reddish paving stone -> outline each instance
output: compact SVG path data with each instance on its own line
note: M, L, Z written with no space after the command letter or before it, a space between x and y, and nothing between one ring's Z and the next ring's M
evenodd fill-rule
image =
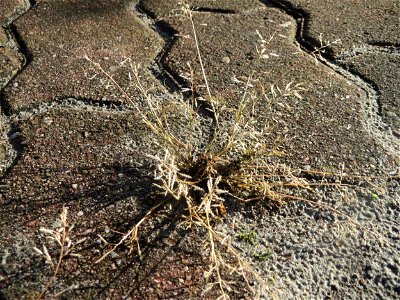
M67 97L85 98L97 100L105 99L113 101L123 101L122 93L114 84L88 61L83 57L86 55L103 66L106 71L125 89L130 88L129 93L134 96L140 93L130 83L128 75L130 69L128 65L123 63L128 58L143 66L144 80L147 84L159 84L146 68L161 49L163 41L157 34L136 17L135 13L124 0L98 1L68 0L39 0L35 6L15 22L16 27L32 55L32 60L15 80L19 85L18 89L6 88L5 96L12 109L16 111L20 109L34 106L39 103Z
M262 89L269 92L271 84L283 89L292 81L292 86L300 84L308 91L300 91L302 99L290 94L262 100L256 106L257 123L274 128L269 138L279 136L285 140L283 144L288 160L297 165L309 165L320 168L332 168L344 164L353 171L364 171L368 169L376 169L376 165L386 165L387 156L380 154L383 150L366 130L366 116L363 111L368 99L364 91L331 69L317 62L314 57L303 52L295 45L295 21L281 11L265 7L255 11L232 14L195 13L194 17L205 67L212 93L227 103L236 105L242 97L246 78L252 74L257 81L252 91L262 98ZM189 71L187 64L190 61L195 71L194 82L199 94L206 95L204 84L197 59L190 21L177 17L171 17L166 20L178 31L179 36L163 63L177 76L183 75L187 78ZM256 48L262 49L258 31L268 42L264 45L269 58L259 58ZM239 84L234 78L243 82Z
M385 122L390 125L392 129L399 138L400 136L400 87L399 83L400 65L400 54L391 54L387 53L371 52L372 53L361 54L343 61L346 67L352 71L360 75L367 80L374 83L378 90L381 113Z
M145 130L134 113L106 112L84 108L55 108L38 115L33 115L22 121L14 121L14 128L18 128L19 132L13 131L14 144L25 144L21 157L9 171L4 181L10 188L0 196L0 245L1 253L7 249L13 251L12 245L18 244L20 236L24 236L23 240L31 242L38 238L38 226L50 226L56 219L63 205L69 207L69 221L73 223L79 211L84 212L84 217L79 219L78 230L96 230L112 225L117 218L111 219L107 207L115 207L122 200L121 212L117 216L122 219L124 212L132 214L139 212L135 200L127 201L129 197L136 199L141 193L145 194L146 185L143 180L144 176L135 171L135 165L131 161L144 161L136 153L137 149L123 146L132 140L138 142L142 140ZM39 285L46 281L46 269L39 271L40 266L33 267L38 258L31 254L33 245L25 245L22 251L7 259L8 265L0 265L0 275L6 276L6 280L0 280L0 290L9 295L10 299L21 299L31 288L37 291L41 289ZM32 269L34 278L19 285L22 277L18 276L21 269L28 278ZM79 273L84 274L88 266L84 265ZM93 265L92 260L88 258L87 263ZM97 238L92 236L90 244ZM64 268L63 274L70 274ZM109 269L105 274L112 274ZM87 275L86 280L92 276Z
M303 11L309 15L304 33L306 37L309 37L317 41L321 35L324 44L340 39L342 43L330 45L335 54L366 44L400 44L399 23L400 25L400 2L389 0L366 0L362 1L344 0L339 1L323 0L312 1L306 0L279 0L275 2L291 3L295 8Z
M0 266L0 294L7 299L23 299L40 291L48 279L48 267L41 258L33 253L32 248L45 242L51 254L57 247L45 240L38 231L40 227L52 228L63 206L68 207L68 222L75 225L73 242L85 236L87 242L76 249L84 258L77 260L71 258L64 261L55 287L57 291L77 284L81 287L66 293L70 299L121 299L129 294L134 299L143 299L143 295L151 299L164 295L178 299L190 299L201 294L205 285L203 273L208 269L199 252L192 250L201 248L202 241L197 238L195 232L177 229L180 219L175 217L177 212L165 210L141 226L143 257L128 255L128 248L122 246L115 250L117 258L107 258L101 263L94 263L106 250L104 243L99 242L99 234L112 242L121 236L109 230L124 231L142 217L158 198L148 197L152 186L152 173L146 160L153 147L149 132L137 114L131 111L119 111L78 104L73 106L46 109L39 114L27 115L22 119L14 120L14 143L24 144L24 151L1 183L9 186L8 190L0 195L0 255L6 254Z

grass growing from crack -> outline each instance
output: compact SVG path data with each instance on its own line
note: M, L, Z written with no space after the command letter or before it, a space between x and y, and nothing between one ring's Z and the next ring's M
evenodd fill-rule
M161 154L150 156L154 164L154 185L164 196L163 201L152 208L107 252L97 262L102 261L118 247L127 244L141 256L139 240L141 226L151 218L155 212L166 204L184 202L186 206L185 220L184 225L188 227L197 227L204 230L208 238L206 243L209 262L209 269L205 276L210 281L205 290L218 288L221 299L228 299L232 284L228 279L232 274L241 277L252 290L250 282L256 280L259 289L267 288L264 280L230 243L228 239L217 230L217 224L227 215L226 203L227 199L247 203L257 201L266 201L277 206L283 205L289 200L302 201L308 204L328 209L338 214L343 215L340 211L293 194L287 191L301 189L312 190L314 186L289 167L272 161L271 158L281 154L276 147L268 147L263 141L264 132L257 127L257 121L252 117L252 110L257 104L257 99L251 92L253 77L249 76L246 82L243 95L233 113L225 113L224 107L212 93L208 83L191 10L187 5L182 9L192 27L197 56L207 91L207 95L200 99L207 106L207 110L213 114L212 129L205 145L200 146L194 134L198 128L202 117L199 113L199 99L194 97L188 101L181 101L173 107L180 109L186 124L180 127L173 123L175 118L151 95L147 93L140 79L138 67L131 64L136 88L140 90L145 99L147 109L143 112L130 97L100 65L87 58L118 87L125 97L135 108L153 134ZM289 94L299 98L304 89L300 84L290 84L283 88L272 86L269 94L264 90L263 97ZM269 258L269 252L256 254L256 259L265 260ZM252 243L255 239L251 234L241 237ZM261 57L265 57L265 45L258 50ZM221 114L228 116L222 123ZM227 254L231 259L226 259Z

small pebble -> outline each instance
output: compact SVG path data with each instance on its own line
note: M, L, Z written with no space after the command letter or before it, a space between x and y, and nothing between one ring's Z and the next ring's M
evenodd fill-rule
M78 187L78 184L72 184L72 188L75 189L79 188Z
M18 82L14 82L13 85L14 88L17 88L19 86Z
M223 56L225 57L222 57L221 61L224 63L229 64L230 62L230 58L227 56Z

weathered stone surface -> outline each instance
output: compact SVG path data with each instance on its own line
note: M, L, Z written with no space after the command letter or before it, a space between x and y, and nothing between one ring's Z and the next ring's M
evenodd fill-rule
M126 1L121 0L105 1L83 1L79 0L69 1L55 1L39 0L36 5L14 23L32 55L32 61L15 80L19 85L19 89L6 88L5 96L13 110L34 106L39 103L72 96L79 98L86 98L98 100L105 99L115 101L124 101L123 92L92 64L84 59L85 55L102 66L117 83L132 95L138 94L128 76L131 71L127 59L131 59L133 64L141 62L147 87L158 82L145 68L154 58L161 48L163 41L157 34L147 27L136 16Z
M1 46L0 48L0 88L3 86L6 81L8 81L21 66L21 59L22 59L15 50L7 47L2 48Z
M29 6L29 4L28 0L0 0L0 8L1 6L0 15L0 24L4 25L9 23L13 17L15 17L19 14L26 10Z
M395 299L399 292L399 238L398 213L400 205L398 174L399 164L371 129L376 100L366 95L374 89L378 92L382 118L395 130L399 114L398 92L399 62L395 47L364 47L358 52L346 51L370 43L397 44L393 24L398 16L397 3L383 1L289 1L303 7L309 15L304 38L315 41L322 32L325 43L341 37L343 44L331 46L335 54L345 52L335 70L348 67L366 81L346 73L346 78L296 46L296 21L282 10L270 8L278 1L192 0L189 5L199 8L193 17L212 95L225 105L220 117L220 125L229 127L230 116L243 96L249 76L248 96L257 96L258 101L250 103L255 126L264 130L267 147L280 145L286 156L277 160L285 166L336 172L344 175L321 179L318 175L299 179L312 184L322 182L328 185L300 195L318 201L313 208L295 200L280 210L272 212L261 204L234 207L218 229L231 238L230 243L267 278L278 286L277 292L268 286L268 298ZM33 60L0 95L3 108L11 107L10 116L1 118L0 169L6 171L0 183L0 299L35 299L52 275L50 268L32 249L46 244L52 256L60 250L39 232L40 227L53 229L62 207L69 207L68 222L75 224L72 240L87 239L75 249L83 258L66 258L45 299L62 290L64 299L204 299L205 277L209 264L201 234L181 227L181 213L167 207L144 222L140 228L142 256L128 255L129 247L118 247L111 257L98 264L93 263L120 238L119 232L127 232L161 198L152 185L154 176L147 154L164 154L155 144L137 112L107 103L71 100L49 105L37 104L73 95L77 97L123 101L123 93L82 57L86 52L94 61L99 61L124 89L129 84L128 67L118 64L128 56L146 67L162 49L163 41L148 24L138 20L131 9L134 3L120 0L37 0L38 4L14 23ZM142 0L142 8L157 19L163 19L179 33L165 50L159 64L184 86L190 83L188 61L193 69L196 94L207 97L194 43L190 21L174 11L179 1ZM7 77L19 67L18 51L0 48L0 70ZM255 259L259 248L237 240L242 225L253 229L269 261ZM168 93L161 99L164 112L174 115L168 126L183 135L178 109L168 101L175 96ZM0 15L6 24L15 16L14 1L0 0ZM242 281L234 284L232 299L253 298ZM210 128L202 128L197 134L190 133L197 147L207 142ZM371 186L367 184L372 178L350 177L356 173L379 176ZM144 82L158 84L148 71ZM367 24L362 11L374 21ZM17 159L9 166L16 153Z
M379 94L378 94L381 113L385 122L390 125L390 126L397 136L400 137L400 87L399 83L400 65L400 54L379 53L378 51L375 52L361 54L343 61L344 65L349 69L375 85L379 89Z
M279 0L275 2L291 3L295 9L301 10L308 16L304 32L305 36L317 41L321 38L325 44L341 39L341 43L331 45L330 48L336 54L366 44L389 44L400 45L400 39L399 29L400 19L400 5L399 1L384 0L375 1L377 0L356 1L348 0L337 1L323 0L314 1L302 0Z
M22 58L19 53L13 41L10 41L3 27L7 26L12 20L24 11L29 7L29 3L24 0L0 0L0 68L0 88L2 88L5 82L7 82L21 66Z
M278 10L265 7L255 11L231 14L195 13L194 20L208 80L212 94L223 101L235 106L240 101L244 92L247 78L251 75L255 81L248 92L258 94L259 101L255 109L259 126L270 126L272 133L269 137L281 137L287 157L292 163L310 165L320 168L338 166L342 164L354 171L362 171L368 169L376 169L376 164L385 164L385 159L380 147L367 130L363 108L369 100L363 90L328 67L317 62L315 57L304 52L295 45L295 36L296 28L294 20ZM207 95L197 57L190 21L176 17L171 17L166 20L180 34L162 63L178 78L189 78L190 69L186 63L190 62L194 71L194 85L200 95ZM229 57L229 63L223 61L223 57ZM275 89L275 97L271 91L272 84ZM295 95L296 90L300 96ZM277 92L278 87L282 92Z
M190 8L195 9L211 10L232 11L240 11L259 8L264 6L260 1L256 0L217 0L219 1L211 0L191 0L185 2ZM139 3L140 7L154 16L157 16L157 18L164 17L172 15L180 14L183 6L182 1L178 0L167 0L163 1L153 0L140 0Z
M199 254L189 252L179 246L169 247L173 237L163 236L160 242L154 228L165 233L171 231L162 218L150 227L145 223L140 232L146 239L155 240L158 246L146 252L147 259L128 258L125 247L115 250L117 259L94 264L94 259L100 259L102 243L97 234L107 239L113 235L109 230L122 229L136 218L142 218L144 213L155 204L149 193L152 188L152 173L146 162L148 153L153 151L149 133L138 114L132 111L121 111L103 107L96 107L78 102L72 105L43 108L39 114L27 114L14 122L14 138L23 148L19 159L1 183L9 188L0 194L0 285L0 294L7 299L18 299L40 292L47 280L48 266L42 263L42 258L32 253L32 247L40 247L44 242L51 253L56 250L53 243L38 238L42 235L38 231L39 227L53 228L63 205L68 207L68 222L75 225L73 241L85 237L87 244L78 250L85 259L79 260L71 259L65 260L56 287L63 289L64 285L79 284L83 289L74 289L67 293L74 299L119 299L121 294L140 298L144 295L154 296L154 289L158 288L162 294L172 296L176 289L190 297L200 295L204 271ZM155 281L162 277L177 281L173 286L156 286ZM116 275L115 271L120 267L126 270ZM136 276L143 276L144 280L136 281ZM178 278L183 278L184 282L178 284ZM186 269L182 261L188 261ZM187 274L191 276L189 280L185 279ZM168 219L176 217L173 213Z
M4 46L6 43L8 39L6 34L5 29L4 31L1 27L0 30L0 47Z
M8 175L10 186L10 193L6 195L7 200L13 199L14 204L28 204L32 201L40 206L57 199L67 198L71 196L73 183L78 184L77 193L83 192L87 193L93 189L105 187L113 181L112 177L120 170L134 166L129 163L136 160L142 161L137 154L138 149L134 146L130 149L127 145L131 139L133 145L144 139L146 130L144 126L131 110L124 113L112 110L103 112L93 107L81 105L81 107L62 108L58 107L48 110L38 115L32 115L20 121L14 121L12 134L15 144L20 143L25 151ZM117 177L113 178L118 181Z

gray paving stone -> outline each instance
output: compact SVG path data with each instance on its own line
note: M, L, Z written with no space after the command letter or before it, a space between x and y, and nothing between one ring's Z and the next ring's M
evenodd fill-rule
M22 64L22 58L15 49L13 49L6 47L4 48L0 47L0 88L16 73L21 66Z
M288 3L293 5L295 9L305 12L308 16L304 32L305 38L311 38L317 42L320 38L326 44L340 39L341 43L331 45L330 47L335 54L356 48L366 44L385 44L400 45L399 25L400 21L400 5L399 1L384 0L370 0L360 1L344 0L340 1L320 0L315 1L301 0L279 0L275 2Z
M372 53L361 54L343 61L345 67L349 68L370 82L372 82L378 88L381 113L385 122L390 125L392 129L399 138L400 136L400 87L399 83L400 65L400 54L391 54L387 53L371 52Z

